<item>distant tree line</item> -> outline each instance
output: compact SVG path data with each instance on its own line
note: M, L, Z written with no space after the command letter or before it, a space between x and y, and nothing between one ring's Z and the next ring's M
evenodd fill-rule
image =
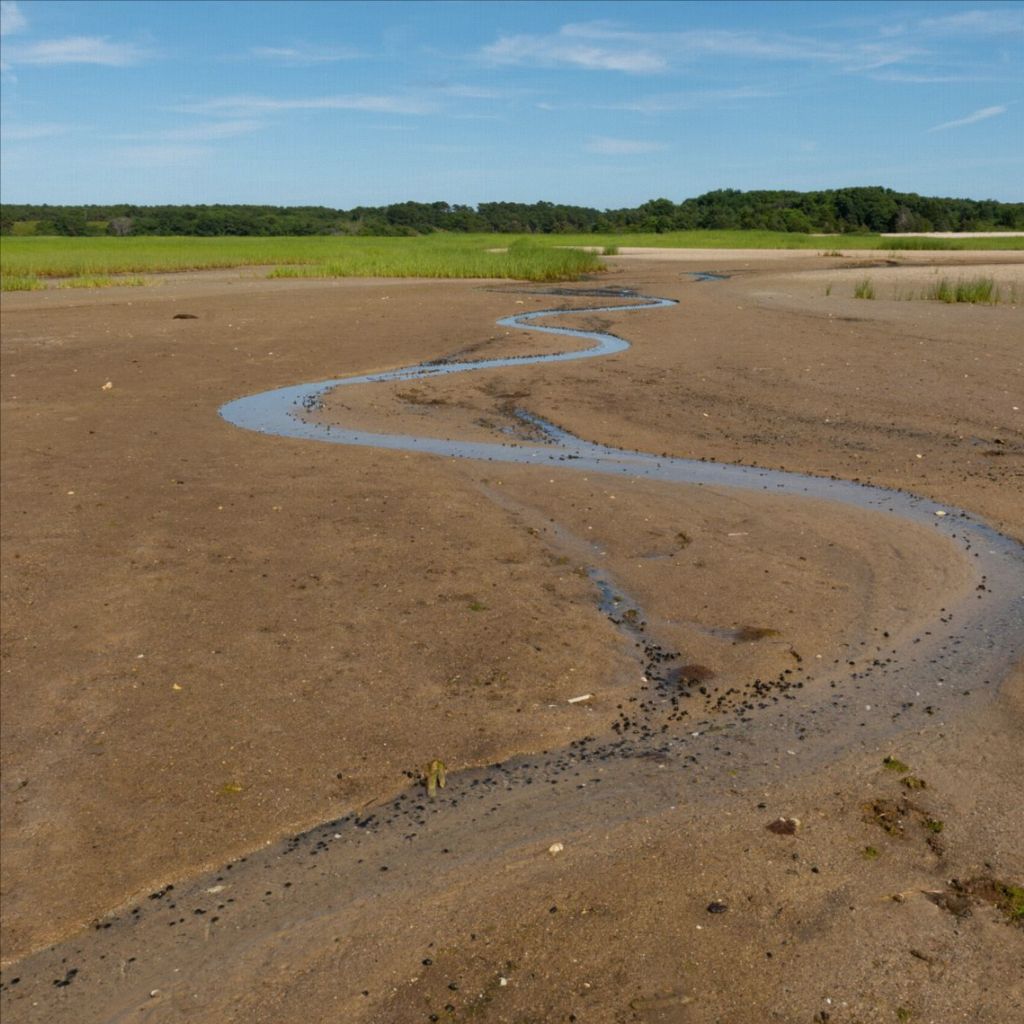
M524 203L491 202L473 206L445 203L402 202L380 207L357 207L347 211L318 206L202 205L141 206L129 204L75 206L6 204L0 207L0 233L11 235L151 235L206 236L355 235L371 236L420 235L439 231L554 234L567 233L645 233L700 229L763 229L788 232L845 233L1024 230L1024 203L930 197L875 186L809 192L716 190L678 203L661 197L634 208L604 210L546 202Z

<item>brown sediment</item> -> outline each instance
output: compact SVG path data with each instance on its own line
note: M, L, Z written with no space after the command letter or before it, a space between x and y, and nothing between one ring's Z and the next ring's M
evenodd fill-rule
M638 680L631 654L596 608L583 563L602 566L657 625L661 640L726 681L777 674L802 657L831 662L868 638L907 636L968 582L964 568L910 528L884 529L869 515L668 486L325 447L247 435L216 419L217 405L243 392L444 356L491 329L511 297L459 283L197 283L130 296L25 295L5 303L4 956L16 958L168 879L182 879L289 832L398 793L434 757L456 769L609 732ZM777 785L789 806L700 805L699 786L685 784L687 811L575 834L559 858L531 859L528 816L521 847L500 865L467 866L429 886L398 885L372 915L339 908L347 937L334 945L330 922L268 904L261 943L301 933L283 971L252 1001L249 967L219 965L233 1009L205 994L207 1019L311 1019L340 1004L345 1019L416 1020L482 992L481 1020L531 1012L543 1019L589 1004L595 1020L666 1011L663 993L685 993L680 1020L710 1020L743 994L749 1008L781 1000L782 974L801 977L806 993L839 964L851 930L878 951L900 926L871 902L881 889L934 874L934 851L885 850L867 867L858 852L876 837L860 819L863 764L852 754L846 764ZM875 303L867 320L854 299L818 300L798 273L781 300L754 265L728 283L695 285L674 266L630 264L613 279L683 304L622 323L635 348L605 361L417 384L414 401L373 390L330 398L373 429L488 437L514 401L596 442L860 478L910 489L982 513L1019 538L1020 365L1019 311ZM997 877L1019 878L1002 781L1020 764L1006 738L1015 717L958 724L954 749L944 740L911 759L918 735L898 750L927 781L952 864L992 857ZM814 857L829 865L829 884L781 869L759 897L742 847L768 817L798 808L823 817ZM846 951L847 987L886 1001L907 990L928 1013L973 996L996 1014L998 991L935 994L915 980L877 978ZM1000 963L990 920L976 913L968 946L940 952L952 969L994 972ZM754 966L773 900L789 908L768 930L785 965L777 983ZM734 644L716 633L752 622L780 632L780 642ZM715 986L729 954L751 964L732 996ZM945 941L911 899L916 941ZM411 921L384 958L354 951L357 935L375 949ZM799 963L795 952L820 939L827 953L817 967ZM479 352L523 351L521 334ZM705 906L722 894L731 911L708 919ZM170 322L185 298L197 321ZM659 948L687 946L687 967ZM625 927L631 947L616 946L611 929ZM693 943L712 924L719 930L705 947ZM984 739L983 765L965 752ZM979 458L994 443L1011 458ZM522 302L541 309L551 298L523 295ZM968 330L974 362L962 369ZM448 972L414 968L425 957ZM566 701L594 690L585 708Z

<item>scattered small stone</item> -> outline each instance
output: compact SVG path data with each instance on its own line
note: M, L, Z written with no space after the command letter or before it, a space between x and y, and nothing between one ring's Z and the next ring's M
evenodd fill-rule
M729 908L725 903L718 901L710 902L706 908L708 913L717 914L725 913Z
M796 818L787 818L781 817L766 825L766 829L771 832L778 835L795 835L801 824L800 819Z
M107 381L102 385L101 390L107 391L113 389L113 384L111 381Z
M172 318L177 320L194 319L198 319L198 315L187 313L179 313L174 315Z
M556 856L564 850L564 844L560 842L555 842L549 846L548 853L552 856Z

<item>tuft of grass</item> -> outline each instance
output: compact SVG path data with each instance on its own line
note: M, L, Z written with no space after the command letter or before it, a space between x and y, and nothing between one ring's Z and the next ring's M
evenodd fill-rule
M856 284L854 291L854 297L860 299L865 299L870 300L875 298L875 291L873 283L870 279L866 278Z
M825 289L825 296L827 297L831 295L833 286L831 282L829 282Z
M1010 920L1016 923L1024 923L1024 887L1005 883L1001 886L1004 899L1002 907Z
M934 834L940 834L944 829L944 822L937 819L925 818L922 825L930 832Z
M863 848L862 853L863 858L867 860L876 860L879 858L880 854L879 850L872 846L867 846Z
M949 303L996 304L1001 300L1000 291L992 277L979 277L966 280L962 279L952 282L948 278L943 278L933 284L926 294L928 299Z
M46 285L37 277L33 275L19 275L11 274L0 277L0 291L6 292L42 290Z
M905 763L890 754L883 759L883 766L889 770L901 774L905 774L910 771L910 767Z
M59 288L98 288L121 287L145 287L149 283L146 279L136 276L79 276L60 282Z
M607 256L614 256L619 255L619 246L612 244L603 246L602 255Z

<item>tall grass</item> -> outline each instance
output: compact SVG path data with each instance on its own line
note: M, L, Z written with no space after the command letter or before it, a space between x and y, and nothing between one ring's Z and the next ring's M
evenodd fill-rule
M270 267L338 264L353 268L361 259L368 272L393 273L389 268L420 258L419 273L433 273L427 268L477 263L468 256L507 246L511 251L519 240L532 243L533 249L580 247L614 250L621 246L687 248L782 248L821 251L822 236L766 231L689 231L658 234L617 235L603 234L520 236L489 234L437 234L413 238L339 237L144 237L112 238L4 237L0 254L0 271L6 277L58 277L101 276L254 266ZM1024 238L936 239L891 239L875 235L830 237L828 244L844 249L950 248L979 249L1024 249ZM482 259L475 265L486 268L497 261Z
M1000 292L993 278L989 277L979 277L967 280L959 279L953 283L944 277L931 286L927 293L927 298L948 303L997 304L1001 298Z
M543 244L593 247L600 250L607 246L675 248L799 249L820 252L825 244L830 248L824 255L839 255L848 250L894 250L905 249L1024 250L1024 236L951 239L931 238L893 238L876 234L854 235L821 235L759 230L694 230L639 234L611 233L534 236Z
M595 254L576 249L557 249L538 245L526 240L517 240L502 251L489 251L476 248L440 248L406 246L386 253L352 250L337 258L317 264L278 267L270 273L272 277L354 277L504 278L538 281L572 280L602 269L603 265Z
M0 291L6 292L39 290L45 288L45 283L41 281L35 275L3 274L0 278Z
M61 281L57 287L64 288L81 288L144 287L149 283L146 279L136 276L123 276L119 277L101 276L80 276Z
M250 238L5 238L0 263L4 275L73 278L240 267L272 267L278 276L290 276L288 268L296 268L296 276L518 277L533 280L569 279L603 268L595 254L538 244L531 239L492 235L434 235L408 238L313 237ZM497 246L507 247L505 252L488 252Z
M857 283L854 289L854 297L860 299L866 299L870 300L875 298L875 291L873 283L870 279L866 278Z

